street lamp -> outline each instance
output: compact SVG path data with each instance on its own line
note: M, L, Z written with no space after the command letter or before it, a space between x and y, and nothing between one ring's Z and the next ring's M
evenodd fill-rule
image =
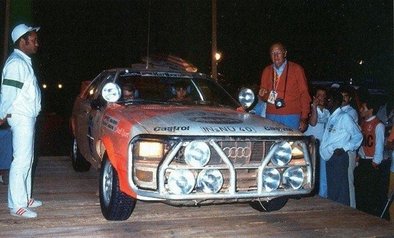
M215 55L216 64L219 64L217 63L221 60L222 56L221 52L216 52Z

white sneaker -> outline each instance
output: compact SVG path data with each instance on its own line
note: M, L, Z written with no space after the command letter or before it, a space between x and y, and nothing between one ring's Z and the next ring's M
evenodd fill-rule
M28 209L29 208L20 208L18 209L12 209L10 210L10 214L17 217L30 218L35 218L37 217L37 213Z
M41 201L33 199L32 197L28 202L28 207L31 208L35 208L37 207L42 206L43 203Z

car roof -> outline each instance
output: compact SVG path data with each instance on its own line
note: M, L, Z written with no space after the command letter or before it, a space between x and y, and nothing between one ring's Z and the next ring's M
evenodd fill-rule
M200 73L188 72L184 70L169 68L171 67L166 67L150 66L146 69L146 65L140 64L134 64L130 67L125 67L115 68L104 70L104 72L124 72L124 75L133 76L159 77L176 78L202 78L206 79L209 78L206 74Z

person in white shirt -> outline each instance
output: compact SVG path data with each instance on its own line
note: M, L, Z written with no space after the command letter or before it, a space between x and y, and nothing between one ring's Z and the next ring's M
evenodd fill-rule
M350 205L350 200L348 176L349 158L348 151L356 151L361 144L363 137L358 125L354 121L347 113L341 110L340 106L342 102L342 96L338 90L334 89L329 93L328 108L331 114L328 120L322 139L320 147L320 155L326 162L327 181L328 193L328 198L332 200L346 205Z
M315 137L318 141L319 146L323 136L324 130L330 114L329 110L325 108L327 99L327 92L326 88L322 87L316 87L314 90L314 94L312 103L311 108L311 115L309 121L309 125L307 129L304 133L306 135L311 135ZM326 163L319 155L318 159L319 165L319 179L318 177L319 183L318 189L319 196L324 197L322 198L327 198L327 190L326 167Z
M32 166L34 159L34 145L35 125L36 119L41 109L41 94L33 68L30 56L36 53L39 45L37 33L39 27L33 28L21 23L15 27L11 33L11 37L15 46L14 50L7 60L2 71L0 103L0 125L7 121L12 130L13 158L9 173L8 202L8 206L10 210L10 214L17 217L32 218L37 217L37 213L31 209L42 205L42 201L34 200L31 196L31 182Z
M358 124L358 118L357 105L356 105L354 100L355 90L350 86L343 86L339 89L343 97L343 99L341 107L342 110L347 113L352 117L356 124ZM356 161L357 151L348 151L349 156L348 179L349 183L350 199L350 206L354 208L356 208L355 188L354 185L354 172L356 165Z

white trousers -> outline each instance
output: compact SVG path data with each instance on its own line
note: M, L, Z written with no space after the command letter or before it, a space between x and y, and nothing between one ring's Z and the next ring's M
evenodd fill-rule
M349 159L348 175L349 189L350 203L350 207L355 208L356 208L355 190L354 181L354 172L356 165L356 151L348 151Z
M32 182L31 178L32 170L32 166L34 159L34 144L35 126L36 118L28 117L16 114L12 114L11 118L8 118L8 122L11 127L13 138L13 161L12 161L9 173L8 200L8 207L11 209L18 209L22 207L27 207L28 201L31 197L31 190Z

